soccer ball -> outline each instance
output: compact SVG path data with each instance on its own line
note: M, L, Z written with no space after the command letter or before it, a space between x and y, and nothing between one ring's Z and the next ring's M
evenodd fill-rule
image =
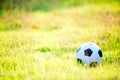
M76 58L78 62L82 63L86 66L93 66L94 67L98 65L98 63L99 65L102 60L102 55L103 57L101 48L94 43L88 42L89 43L82 44L78 49L76 53Z

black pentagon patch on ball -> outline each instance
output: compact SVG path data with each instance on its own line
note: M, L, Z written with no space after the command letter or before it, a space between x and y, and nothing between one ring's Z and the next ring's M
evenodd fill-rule
M89 56L89 58L92 54L93 53L90 48L88 50L87 48L84 52L85 56Z
M77 62L82 63L82 60L81 59L77 59Z
M99 49L98 53L101 58L102 56L102 51L100 50Z

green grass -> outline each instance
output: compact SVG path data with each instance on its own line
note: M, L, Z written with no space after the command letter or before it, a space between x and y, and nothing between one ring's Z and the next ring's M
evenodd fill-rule
M63 9L59 10L55 10L48 12L30 12L32 13L20 12L22 13L17 12L10 14L12 12L4 13L0 18L0 80L89 80L120 80L120 10L119 6L120 7L119 3L113 2L114 3L104 4L99 4L95 5L95 4L81 6ZM82 44L86 42L93 42L99 45L103 51L103 60L99 66L95 68L91 68L82 66L81 64L77 64L75 57L77 48Z

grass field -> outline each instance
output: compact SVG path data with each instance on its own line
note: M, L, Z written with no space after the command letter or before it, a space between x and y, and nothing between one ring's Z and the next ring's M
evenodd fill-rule
M0 80L120 80L120 4L117 2L111 2L113 3L99 4L91 4L80 6L55 10L53 10L46 12L39 11L35 12L19 12L9 11L5 13L0 16ZM81 64L77 64L75 57L76 55L76 51L81 44L85 43L86 42L93 42L99 45L101 48L103 52L103 60L99 66L95 68L91 68L82 66Z

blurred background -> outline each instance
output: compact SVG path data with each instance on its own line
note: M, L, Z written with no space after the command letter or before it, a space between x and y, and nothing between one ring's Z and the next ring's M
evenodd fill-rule
M56 24L52 26L60 26L57 24L62 24L62 26L66 24L64 23L68 18L69 17L71 17L72 21L75 21L74 18L77 19L76 22L79 22L74 24L80 24L80 20L77 20L79 19L83 20L83 22L87 21L91 18L87 17L86 16L86 15L90 15L99 14L100 12L101 16L103 14L108 15L108 13L113 14L113 12L116 16L116 14L120 14L119 6L120 2L120 0L0 0L0 30L12 30L20 28L27 27L37 28L41 26L51 26L51 25L52 24ZM90 21L86 23L86 24L90 23ZM48 13L51 12L53 13ZM60 16L63 15L65 16ZM65 19L65 21L64 21L63 20ZM67 18L67 14L68 16ZM36 14L33 14L34 13ZM87 20L84 20L85 19ZM51 21L52 20L54 21ZM9 24L6 24L7 23Z
M76 6L81 6L87 4L98 4L111 3L117 1L115 2L120 2L120 0L0 0L0 11L13 10L20 10L33 11L37 11L41 10L43 11L47 11L55 9L66 8Z

